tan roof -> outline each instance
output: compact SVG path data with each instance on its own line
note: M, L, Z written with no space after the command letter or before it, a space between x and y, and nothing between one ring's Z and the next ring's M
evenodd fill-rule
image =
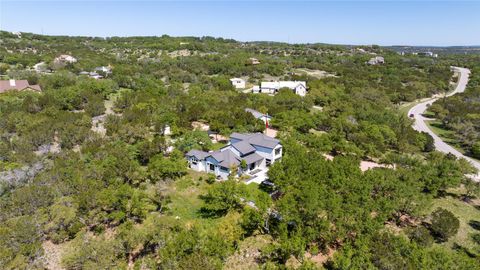
M0 93L7 92L5 91L11 90L15 90L20 91L28 89L36 91L41 91L41 87L38 85L29 85L28 81L26 80L0 80Z

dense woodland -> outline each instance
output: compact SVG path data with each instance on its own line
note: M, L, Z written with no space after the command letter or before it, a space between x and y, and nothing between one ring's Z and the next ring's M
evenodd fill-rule
M450 65L472 66L473 78L465 95L444 100L436 115L446 123L469 125L478 130L475 115L480 69L473 67L479 56L441 55L438 59L408 55L402 56L386 48L375 46L354 47L320 44L298 45L265 42L247 43L208 37L157 37L103 38L48 36L22 33L21 37L0 31L0 73L3 79L24 79L41 85L43 92L11 92L0 94L0 264L3 269L42 269L56 267L67 269L473 269L480 268L480 212L478 186L464 176L474 170L465 161L434 151L432 138L411 129L412 120L400 109L416 99L448 91L452 74ZM217 181L209 175L188 170L183 154L191 149L213 150L218 148L203 131L193 130L192 121L209 122L211 130L227 136L232 132L262 132L265 124L244 111L246 107L268 113L284 147L284 159L270 168L269 177L279 196L269 196L272 190L255 184L247 185L236 180ZM231 87L229 77L248 77L250 83L276 78L307 81L309 92L304 98L284 89L274 96L241 92ZM447 199L477 212L466 221L439 203ZM96 80L76 74L111 64L113 73L104 79ZM79 59L75 64L57 65L52 60L60 54L69 54ZM387 166L362 172L358 166L362 160L376 161ZM46 62L53 73L38 74L30 68L40 61ZM374 54L385 57L386 64L367 66L367 62ZM326 71L333 76L321 77L301 73L299 69ZM103 135L92 128L92 121L101 121L106 131ZM253 56L262 63L252 66L247 60ZM469 141L474 150L478 140L476 136ZM167 125L173 132L164 136ZM327 161L325 155L335 156Z

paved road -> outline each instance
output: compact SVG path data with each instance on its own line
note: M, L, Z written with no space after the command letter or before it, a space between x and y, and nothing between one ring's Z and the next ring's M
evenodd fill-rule
M415 130L429 133L433 137L436 150L446 153L450 153L454 155L459 158L463 158L467 160L475 167L480 171L480 162L473 159L464 155L460 152L440 139L428 126L425 121L429 119L421 115L426 111L427 107L440 98L441 97L435 97L428 100L418 104L411 108L408 113L409 117L412 113L415 120L413 127ZM465 68L453 67L454 70L459 73L459 78L458 83L455 90L446 95L449 96L459 93L464 92L469 78L470 70ZM476 175L474 178L475 181L480 181L480 175Z

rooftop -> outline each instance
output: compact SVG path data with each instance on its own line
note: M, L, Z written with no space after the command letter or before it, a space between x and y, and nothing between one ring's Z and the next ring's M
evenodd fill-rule
M232 133L230 137L236 139L247 142L250 144L259 146L273 149L276 146L280 143L280 141L276 139L272 138L261 133Z
M15 90L20 91L26 89L31 89L37 91L41 91L41 87L38 85L30 85L27 80L0 80L0 93L7 92L5 91L11 90Z

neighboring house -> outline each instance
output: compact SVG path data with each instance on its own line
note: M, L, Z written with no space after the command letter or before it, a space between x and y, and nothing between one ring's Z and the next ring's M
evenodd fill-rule
M383 64L385 63L384 57L380 56L378 56L371 58L367 63L368 65L372 65Z
M230 80L233 86L237 89L242 89L246 87L246 81L244 79L238 78L234 78L230 79Z
M246 108L245 111L250 113L257 119L259 119L262 120L266 125L267 121L269 124L272 118L272 117L267 114L264 114L260 112L250 108Z
M111 67L110 66L104 67L106 66L100 66L102 67L97 67L93 70L96 72L100 72L106 75L108 75L112 73Z
M77 59L72 56L68 55L60 55L60 56L55 58L54 61L54 62L59 63L76 63L77 61Z
M189 151L186 155L190 168L197 171L201 171L214 174L221 179L227 179L232 172L233 167L238 167L238 176L243 174L265 169L272 164L279 161L282 156L282 146L279 140L269 137L261 133L233 133L230 137L230 141L228 145L217 151L207 152L196 150ZM243 160L247 168L242 168Z
M307 91L306 81L275 81L273 82L261 82L261 85L258 87L254 87L252 90L253 93L259 93L276 94L280 89L284 88L288 88L292 90L296 94L302 96L302 97L306 95Z
M41 87L38 85L30 85L27 80L1 80L0 83L0 93L4 93L4 92L12 90L17 91L22 91L26 90L35 91L41 91Z

